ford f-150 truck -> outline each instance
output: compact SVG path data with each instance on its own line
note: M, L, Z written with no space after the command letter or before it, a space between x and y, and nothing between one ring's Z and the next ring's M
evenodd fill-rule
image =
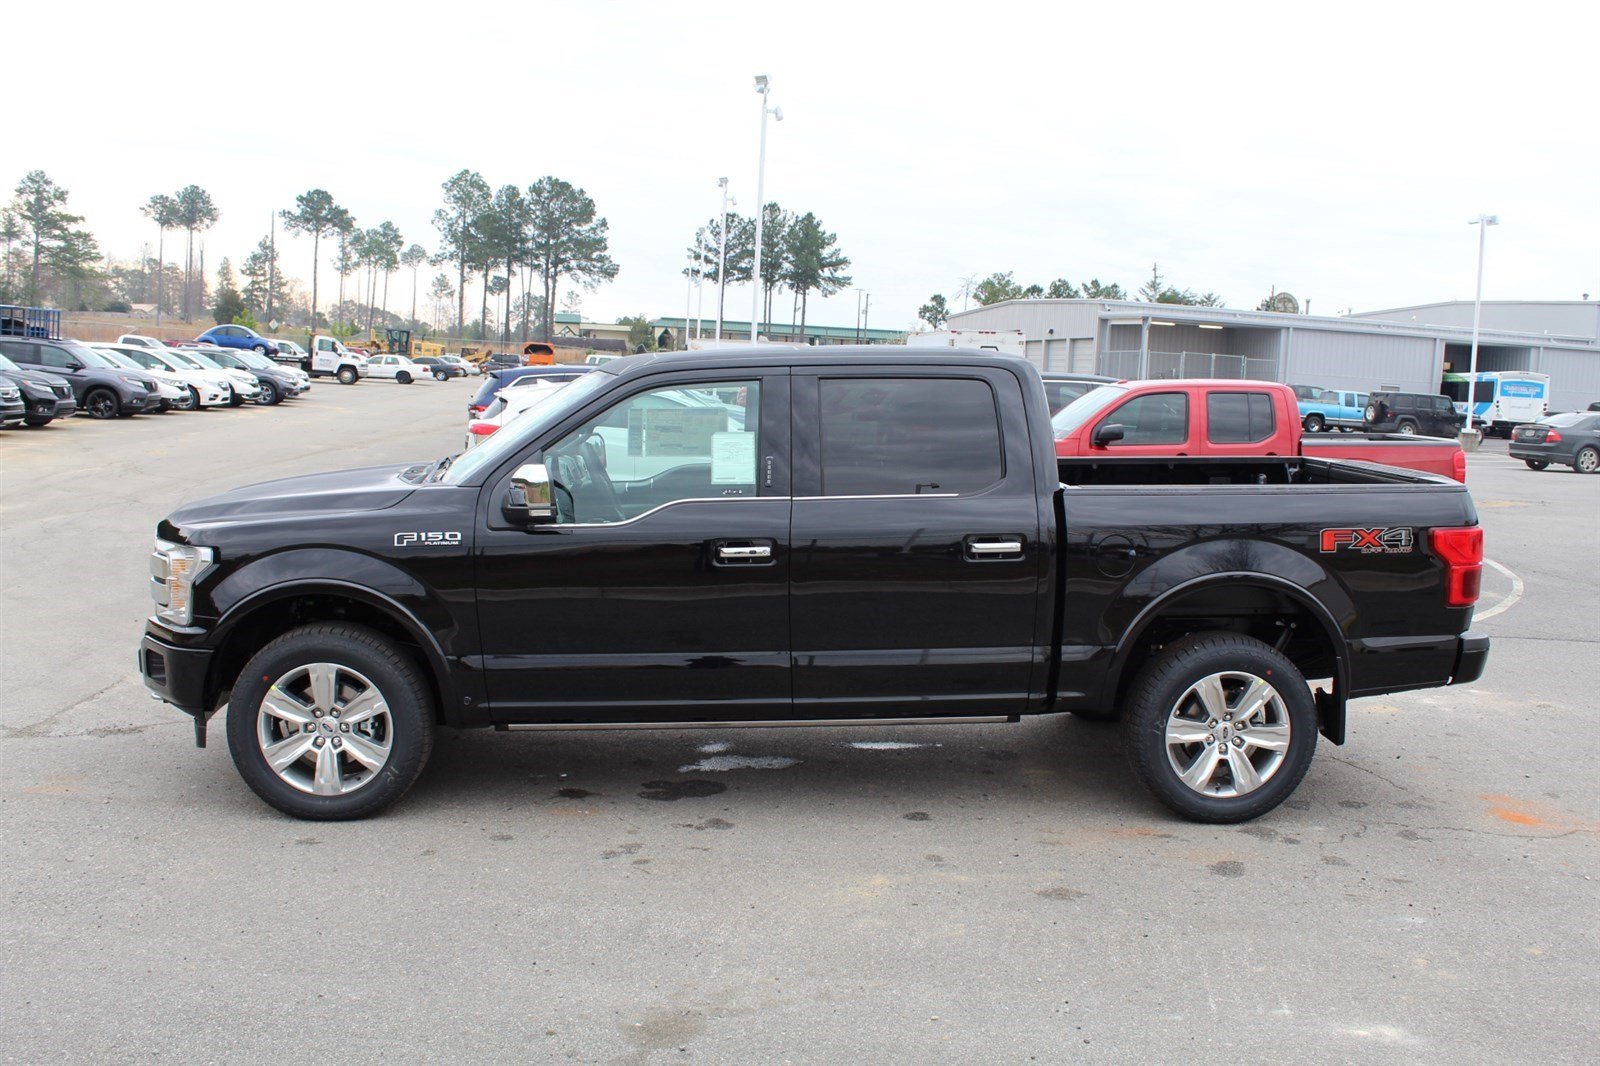
M1399 469L1297 457L1056 458L1039 372L1017 357L859 347L826 351L749 349L617 359L584 376L468 453L431 462L302 476L244 488L183 507L158 524L151 565L154 606L137 658L147 687L191 716L203 745L207 718L226 703L226 737L240 775L268 803L299 818L338 819L371 815L404 794L422 769L439 726L512 728L1003 721L1054 711L1125 722L1132 764L1158 798L1186 818L1231 823L1270 811L1297 787L1321 735L1342 744L1349 698L1475 681L1486 665L1488 639L1469 630L1481 573L1482 533L1464 485Z
M1439 474L1465 482L1467 459L1456 439L1420 438L1410 434L1367 432L1330 437L1302 435L1300 404L1291 386L1254 380L1197 379L1128 381L1104 385L1086 394L1053 416L1057 456L1102 455L1143 456L1298 456L1328 459L1356 459Z

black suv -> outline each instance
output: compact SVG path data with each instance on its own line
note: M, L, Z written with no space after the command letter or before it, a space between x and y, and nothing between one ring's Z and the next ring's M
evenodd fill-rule
M0 351L25 370L39 370L62 377L70 383L80 409L99 419L159 411L160 407L159 389L155 379L145 374L117 367L97 352L73 340L9 338L0 339Z
M24 419L27 425L33 427L46 425L55 418L64 418L76 413L76 401L71 385L65 378L20 367L4 355L0 353L0 379L17 386L25 408Z
M1364 430L1441 437L1453 437L1458 435L1465 421L1465 415L1456 411L1449 397L1442 395L1393 392L1371 392L1364 413L1363 426Z

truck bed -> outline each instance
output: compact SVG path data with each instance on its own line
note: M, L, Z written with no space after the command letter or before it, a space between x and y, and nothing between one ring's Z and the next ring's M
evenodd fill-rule
M1203 457L1156 459L1145 457L1115 458L1070 457L1057 459L1059 481L1065 486L1195 486L1199 485L1414 486L1434 484L1456 486L1449 479L1416 471L1364 462L1296 457Z

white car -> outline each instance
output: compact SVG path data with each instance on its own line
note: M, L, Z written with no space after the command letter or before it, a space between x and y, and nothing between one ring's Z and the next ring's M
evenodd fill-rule
M180 406L182 410L228 405L232 396L226 377L219 372L204 370L186 360L177 358L174 350L163 346L158 349L120 342L111 348L149 373L161 372L169 374L189 391L190 404Z
M90 345L98 352L118 367L148 375L156 381L162 410L190 410L195 408L195 400L188 388L177 376L167 369L147 367L110 345Z
M158 339L143 335L125 334L118 337L116 343L120 346L132 346L156 349L164 349L169 347Z
M564 380L546 381L516 389L502 389L485 409L481 416L471 419L468 424L465 448L470 449L495 433L507 423L539 405L563 389L573 380L569 378Z
M186 360L197 368L221 374L226 381L232 394L228 402L232 406L240 406L248 400L254 401L261 392L259 380L251 373L226 367L212 361L206 354L204 349L197 346L188 346L181 349L168 349L168 356L180 360Z
M458 355L440 355L439 360L461 368L465 376L481 376L483 372L478 365Z
M425 365L416 363L405 355L391 354L372 356L368 359L368 375L375 378L387 378L402 384L407 384L418 381L434 381L432 369Z
M279 347L279 354L270 358L280 363L303 368L310 360L309 354L295 342L286 340L277 339L273 341Z

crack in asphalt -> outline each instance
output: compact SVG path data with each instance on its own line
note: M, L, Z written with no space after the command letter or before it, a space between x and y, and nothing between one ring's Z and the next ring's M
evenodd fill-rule
M131 679L123 677L92 693L79 699L38 721L25 726L17 727L0 726L5 732L5 739L24 738L28 739L46 736L48 728L67 714L76 709L99 698L117 687L128 683Z
M1389 784L1400 791L1409 793L1411 790L1388 777L1368 767L1363 766L1351 761L1331 755L1322 756L1329 760L1367 773Z

